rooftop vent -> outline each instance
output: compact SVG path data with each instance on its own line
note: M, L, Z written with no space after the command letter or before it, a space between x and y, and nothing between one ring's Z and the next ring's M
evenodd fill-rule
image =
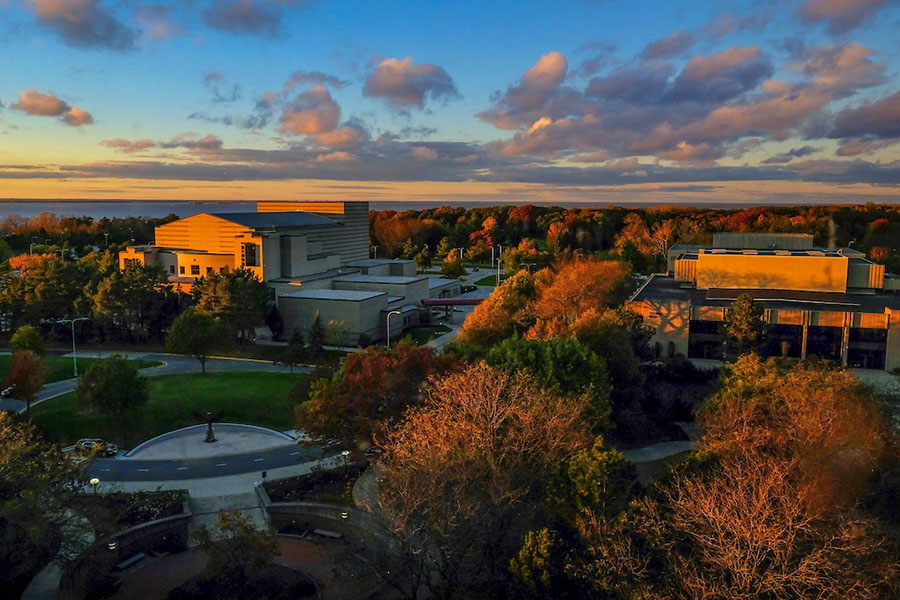
M757 255L759 251L752 249L744 249L743 251L742 249L742 254L747 255Z
M790 256L792 253L790 251L784 250L774 250L774 254L780 256Z
M825 253L821 251L815 250L807 250L806 253L810 256L825 256Z

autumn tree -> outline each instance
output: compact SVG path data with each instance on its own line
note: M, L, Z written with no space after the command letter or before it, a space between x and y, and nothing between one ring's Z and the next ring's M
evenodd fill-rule
M312 386L309 399L297 407L297 428L318 439L338 439L347 447L367 448L371 444L375 428L399 418L408 407L418 404L421 388L428 377L447 373L454 365L454 359L435 355L432 349L425 347L415 347L402 341L390 350L379 347L370 347L363 353L349 354L338 371L329 379L318 380Z
M617 519L593 517L582 521L580 547L569 573L601 594L630 590L628 597L757 599L820 598L889 598L898 591L900 570L897 534L861 503L891 439L881 421L879 407L849 372L826 365L802 363L784 372L773 359L764 362L755 355L744 355L725 373L721 388L701 412L700 421L703 431L699 453L658 484L657 492L635 502Z
M536 275L536 299L534 303L534 312L537 319L535 330L564 331L583 314L589 311L602 311L615 303L617 291L623 284L628 273L627 265L619 261L608 261L588 259L576 259L563 262L554 268L543 270ZM539 336L547 337L546 333Z
M227 343L228 337L227 329L220 319L209 314L200 312L193 308L189 308L180 314L175 320L166 339L166 351L177 354L192 356L200 362L202 374L206 373L206 363L210 355L217 349Z
M27 350L33 352L39 356L43 356L45 352L45 346L43 338L37 329L29 325L23 325L16 330L12 336L9 343L10 348L14 353L21 350Z
M757 348L761 343L765 334L766 326L762 307L755 302L749 293L740 293L730 307L725 312L723 326L724 332L728 337L732 351L741 354Z
M30 412L30 406L46 381L47 375L47 370L41 357L31 350L18 350L13 355L8 374L6 378L5 385L10 387L14 386L14 397L26 401L26 410Z
M526 272L518 272L492 291L490 296L477 306L466 318L456 338L456 348L467 347L466 353L482 354L495 344L508 337L517 330L525 331L533 321L530 315L530 304L535 295L534 276Z
M462 260L455 249L449 252L443 260L441 273L443 277L453 278L457 278L466 274L467 273L462 264Z
M438 597L505 597L508 591L508 564L540 508L540 492L562 463L585 446L588 440L580 424L584 402L543 391L525 374L510 374L482 364L456 374L432 379L425 393L425 403L409 410L401 423L378 440L385 451L378 477L378 507L388 527L395 533L400 547L410 551L400 562L426 562L430 576L423 581Z
M81 466L63 456L58 447L44 441L35 426L7 412L0 412L0 561L3 565L0 580L8 597L17 598L34 575L53 558L59 548L53 542L57 537L57 530L65 525L70 511L65 510L79 489L78 480L81 474ZM63 538L64 547L71 542Z

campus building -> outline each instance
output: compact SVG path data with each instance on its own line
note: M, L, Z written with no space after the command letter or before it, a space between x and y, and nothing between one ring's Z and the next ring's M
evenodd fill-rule
M884 272L884 267L865 258L864 254L850 248L820 249L812 247L812 236L766 234L729 234L715 240L710 247L676 245L668 252L668 273L652 275L630 300L629 306L642 316L645 324L654 329L653 341L663 354L681 353L691 358L722 359L725 340L721 325L726 311L739 294L748 292L764 310L767 332L764 352L771 355L805 358L815 356L853 367L893 371L900 368L900 278Z
M389 312L392 336L428 320L428 312L422 303L425 299L454 297L460 294L460 281L419 275L413 261L369 259L368 202L258 202L257 212L225 213L202 213L159 226L155 231L155 240L151 245L131 246L119 253L120 269L129 264L160 264L169 273L169 282L188 293L196 281L213 273L223 273L239 268L247 269L270 287L288 332L296 328L307 331L318 310L324 322L334 321L343 324L345 343L354 345L363 334L373 340L385 337Z

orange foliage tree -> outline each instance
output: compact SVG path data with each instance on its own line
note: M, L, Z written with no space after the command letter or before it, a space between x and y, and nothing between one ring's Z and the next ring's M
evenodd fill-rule
M297 428L318 439L339 439L346 444L365 449L371 444L373 433L377 427L400 417L403 411L419 402L421 387L429 376L445 373L454 367L456 361L448 356L438 356L429 348L412 346L401 342L391 350L372 346L363 353L355 353L347 356L343 365L330 379L321 379L313 384L309 399L296 407Z
M581 399L566 399L538 388L526 374L512 374L480 364L448 377L432 379L423 405L411 409L397 428L385 434L380 443L385 451L378 475L378 505L387 525L408 552L400 561L407 569L411 562L422 565L416 572L427 575L409 586L428 585L435 597L506 597L508 573L506 564L540 508L540 494L560 465L590 442L580 418L585 405Z
M19 350L14 353L5 385L14 387L13 397L26 401L26 410L30 411L31 403L46 381L47 370L40 356L29 350Z
M530 303L535 294L534 276L524 271L520 271L508 279L495 289L487 299L476 307L467 317L457 336L457 344L466 345L486 351L490 347L508 337L515 331L517 327L524 329L531 323L529 312Z
M576 259L563 262L554 268L542 270L536 277L536 297L533 310L538 322L535 331L551 331L556 332L566 329L582 315L590 311L602 312L614 302L614 294L628 274L628 265L620 261L607 261L587 259Z
M824 598L892 598L900 586L900 560L896 533L862 504L890 438L879 416L879 408L849 372L821 364L801 364L785 373L771 360L764 362L754 355L745 355L734 364L702 414L701 449L690 462L659 483L656 493L633 503L627 513L610 520L588 509L576 523L584 550L570 560L569 574L598 591L627 593L625 597L755 599Z
M24 254L12 257L9 260L10 269L24 274L31 269L38 266L47 261L55 259L57 255L48 253L46 254Z

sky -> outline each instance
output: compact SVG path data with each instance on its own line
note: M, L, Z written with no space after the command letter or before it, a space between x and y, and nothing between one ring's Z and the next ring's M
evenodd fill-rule
M643 203L900 203L900 0L655 1L633 0L404 1L256 0L0 0L0 198L260 200L272 199L474 202Z

